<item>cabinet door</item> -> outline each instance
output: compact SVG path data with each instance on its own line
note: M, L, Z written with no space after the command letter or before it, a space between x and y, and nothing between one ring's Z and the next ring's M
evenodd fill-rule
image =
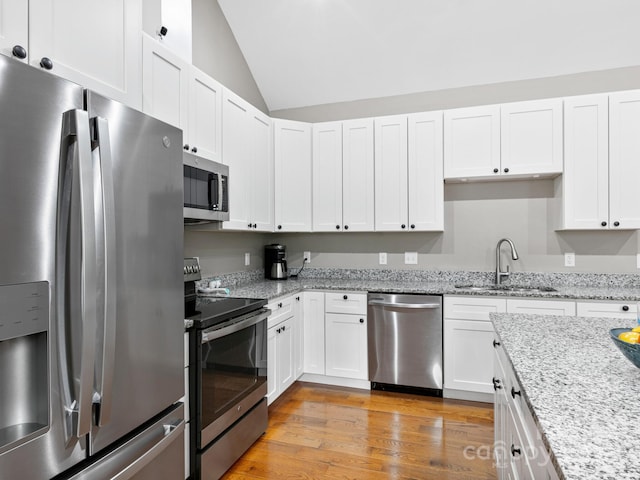
M230 220L222 223L224 229L246 230L251 228L250 209L250 193L252 185L252 168L250 143L247 139L251 136L249 117L249 112L252 107L240 97L225 88L223 94L223 125L222 129L223 145L222 157L223 163L229 166L229 211Z
M39 65L42 58L47 57L53 61L53 73L135 108L141 109L141 49L140 34L142 27L142 0L113 0L106 2L75 0L29 0L29 39L30 61L32 65Z
M276 231L287 232L300 232L311 231L311 125L308 123L284 120L274 120L275 186L275 219Z
M268 329L267 334L267 397L269 405L278 395L278 388L279 382L277 377L278 367L277 344L277 327L275 326Z
M443 305L444 318L449 319L490 321L489 313L502 313L506 312L506 300L501 298L448 296L444 296Z
M294 379L298 379L303 374L304 356L304 331L302 313L302 294L298 294L294 296L293 309L293 315L292 319L294 359L293 363L294 365Z
M374 151L375 177L375 231L399 231L408 229L407 145L407 119L405 115L374 119L374 127L375 147Z
M443 127L442 112L428 112L408 115L408 219L410 231L442 231L444 227L443 135Z
M291 317L276 327L277 338L277 371L276 376L278 384L278 395L284 392L288 387L292 385L295 380L294 373L294 347L293 343L294 337L294 332L292 326L292 319Z
M500 172L500 107L496 105L449 110L444 112L444 179L451 178L482 177L498 176Z
M640 122L640 90L626 92L621 92L610 95L609 102L609 125L610 145L609 174L610 188L609 192L610 206L610 221L612 228L627 229L640 229L640 202L638 202L637 185L640 174L640 138L638 126Z
M628 319L634 321L637 317L637 306L636 302L580 302L576 302L576 315L584 317L602 317Z
M362 119L343 122L343 230L348 231L374 231L374 135L372 119Z
M184 60L165 48L158 42L143 34L143 112L172 125L182 129L186 129L188 120L188 102L190 67ZM188 135L182 137L187 140Z
M342 122L328 122L313 124L313 202L313 231L333 232L342 230L343 223L342 218L343 200L342 196L343 182L342 176L343 172L342 145Z
M367 336L366 315L337 314L327 313L325 317L326 323L326 351L325 355L326 365L326 374L332 376L364 380L368 379L367 348Z
M272 142L273 136L271 120L268 116L251 106L249 120L251 133L250 138L252 167L250 172L252 185L250 189L250 218L253 230L272 232L274 224L274 198L273 194L274 180L274 170Z
M12 51L15 46L22 46L29 54L28 33L28 2L21 0L0 0L0 53L9 56L13 56ZM28 58L23 61L27 61Z
M325 375L325 310L324 293L320 292L304 292L303 297L303 333L304 343L303 347L304 355L303 369L305 373Z
M543 174L562 174L563 156L562 99L551 99L504 104L501 107L501 174L516 175Z
M507 313L535 314L544 315L556 315L575 316L576 312L576 305L574 301L552 300L517 299L516 299L507 299Z
M494 336L493 326L490 322L467 320L456 320L445 318L444 323L444 388L483 393L494 393L492 378L494 352L492 343Z
M188 109L189 118L187 131L185 137L185 142L189 144L191 152L200 156L221 163L222 149L222 86L209 76L195 67L191 66L189 82Z
M571 229L606 229L609 225L609 202L608 95L590 95L567 98L564 101L564 171L562 181L563 222L560 228Z

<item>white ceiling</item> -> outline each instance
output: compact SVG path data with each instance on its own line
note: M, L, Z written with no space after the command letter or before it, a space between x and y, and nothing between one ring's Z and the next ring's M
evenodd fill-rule
M553 76L636 65L640 65L640 1L636 0L218 0L270 111L283 109L460 87Z

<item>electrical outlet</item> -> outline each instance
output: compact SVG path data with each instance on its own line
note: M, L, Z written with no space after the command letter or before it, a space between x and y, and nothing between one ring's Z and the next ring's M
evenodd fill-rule
M244 260L245 266L249 266L250 264L250 253L246 252L245 255Z
M637 254L637 268L640 269L640 254Z
M387 263L387 253L381 252L379 254L379 264L382 265L386 265Z
M303 254L303 262L305 258L308 261L305 263L310 264L311 262L311 255L310 251L304 251Z
M417 252L405 252L405 264L417 264L418 262L418 256Z
M565 267L575 267L575 253L565 253L564 256L565 262L564 260Z

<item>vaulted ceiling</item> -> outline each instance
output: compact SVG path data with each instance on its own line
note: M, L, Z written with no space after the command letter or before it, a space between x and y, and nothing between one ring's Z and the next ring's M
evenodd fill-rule
M270 111L315 105L422 92L451 88L554 76L629 66L640 65L640 1L636 0L217 0L242 51Z

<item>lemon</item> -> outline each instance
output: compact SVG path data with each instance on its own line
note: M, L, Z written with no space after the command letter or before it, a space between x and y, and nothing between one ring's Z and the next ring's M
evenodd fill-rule
M618 335L618 338L623 341L628 343L632 343L635 344L640 343L640 332L628 331L627 332L623 332Z
M635 327L630 331L634 332L639 332L640 334L640 325L636 327Z

